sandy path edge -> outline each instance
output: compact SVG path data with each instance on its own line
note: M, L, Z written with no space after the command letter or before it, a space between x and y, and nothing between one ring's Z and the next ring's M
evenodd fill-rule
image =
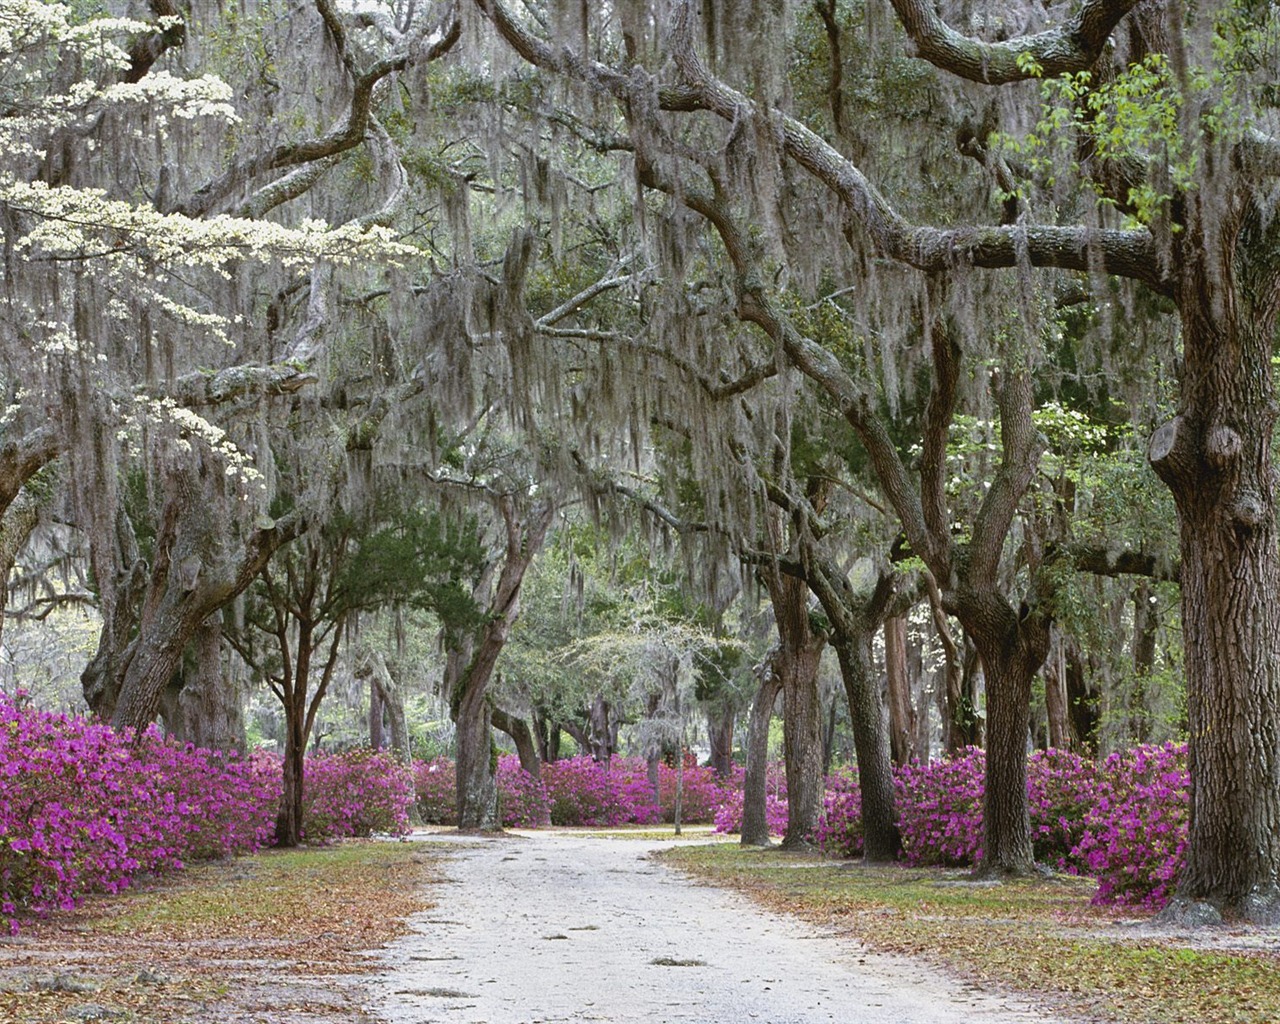
M411 920L414 931L379 954L385 968L367 982L372 1010L391 1024L510 1024L559 1021L643 1022L647 1024L748 1021L776 1024L1018 1024L1057 1020L1023 999L978 989L910 958L877 954L798 920L764 911L740 895L701 885L647 857L667 843L632 839L608 839L561 833L537 833L526 836L479 839L452 837L436 908Z

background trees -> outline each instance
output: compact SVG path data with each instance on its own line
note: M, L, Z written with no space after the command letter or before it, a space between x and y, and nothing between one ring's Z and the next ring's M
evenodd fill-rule
M88 705L120 725L144 727L173 693L209 693L210 717L236 694L195 672L228 659L222 621L261 681L275 679L299 757L326 686L284 686L280 668L324 634L323 676L354 677L338 638L385 605L431 615L451 666L438 683L458 728L460 801L468 825L492 824L491 720L549 759L563 728L607 760L628 698L605 678L586 687L545 650L598 630L585 601L572 617L547 613L584 565L558 547L536 620L520 633L517 597L567 515L635 553L641 567L598 573L602 590L662 578L715 632L751 617L731 607L751 575L767 590L779 642L755 709L767 725L769 679L782 684L797 837L816 816L822 721L814 678L825 643L839 654L868 807L882 806L877 850L894 849L886 757L908 758L931 691L945 748L986 741L986 859L993 872L1030 870L1024 758L1028 741L1102 750L1187 729L1195 809L1184 902L1269 918L1278 894L1277 786L1271 361L1280 297L1274 190L1280 164L1274 78L1280 33L1274 4L1233 0L1195 9L1089 0L1069 15L1029 8L970 17L907 0L801 6L450 4L175 9L157 0L137 20L88 18L42 2L11 3L0 18L5 262L0 354L0 565L13 566L6 646L18 652L26 625L71 601L96 604L99 642L81 680ZM461 536L408 547L400 564L378 566L378 539L471 515L488 542L487 572ZM722 770L730 715L745 709L746 666L710 674L699 691L716 705L713 750ZM482 615L459 626L432 586L468 584ZM351 599L350 555L386 597ZM277 668L239 627L272 624ZM880 658L892 683L892 737L884 726ZM871 642L887 617L887 659Z

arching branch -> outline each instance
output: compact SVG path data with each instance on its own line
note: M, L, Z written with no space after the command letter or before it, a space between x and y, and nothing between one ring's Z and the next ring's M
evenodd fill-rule
M637 67L625 72L549 44L532 33L500 0L475 0L508 43L528 62L593 86L630 105L631 113L651 107L655 95L659 109L673 111L705 110L734 125L764 119L774 127L785 153L841 199L870 235L877 249L884 255L921 270L938 271L964 265L986 268L1009 268L1024 265L1084 272L1102 272L1141 281L1163 295L1173 294L1172 270L1159 261L1155 241L1148 230L1107 230L1075 226L1040 225L958 226L943 229L909 223L852 162L801 122L778 110L765 110L706 71L694 47L692 3L678 3L671 36L671 55L682 80L676 85L651 81Z
M979 83L1001 85L1041 76L1050 77L1089 69L1101 55L1113 30L1140 0L1088 0L1061 26L1038 33L997 42L986 42L960 33L946 23L929 0L892 0L892 5L910 41L908 52L956 76Z

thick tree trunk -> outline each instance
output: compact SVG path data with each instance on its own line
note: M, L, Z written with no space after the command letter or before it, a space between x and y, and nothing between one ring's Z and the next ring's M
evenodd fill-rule
M601 695L597 694L593 702L590 714L588 729L585 734L588 752L597 763L608 766L616 749L618 724L612 719L610 703Z
M456 776L458 829L485 832L500 831L502 824L498 811L496 777L496 752L491 733L491 710L482 686L468 686L458 704L455 717L456 735Z
M494 727L507 734L515 744L521 767L525 772L535 778L541 778L541 763L536 746L534 735L525 719L510 714L495 706L491 708L491 720Z
M136 622L137 635L121 649L122 631L132 622L132 601L120 602L118 621L104 622L99 651L81 678L88 702L101 716L111 704L110 719L116 728L145 729L156 717L163 692L179 668L184 651L207 618L244 591L278 548L299 534L305 522L295 513L266 528L257 530L231 557L226 556L227 541L200 503L204 492L191 478L194 473L174 481L155 543L154 561ZM134 589L137 579L118 589L125 593ZM135 562L135 578L142 566Z
M767 659L761 670L761 678L752 705L749 718L743 796L743 812L740 843L745 846L770 846L772 841L767 819L767 782L769 729L781 684L772 671L772 659Z
M864 830L864 861L869 863L893 861L901 851L901 837L898 829L889 737L883 725L884 717L880 691L873 667L872 628L865 628L859 632L839 630L832 636L848 701L856 753Z
M709 764L718 778L726 779L732 774L734 726L736 717L732 708L724 708L717 710L708 710L707 715L707 728L710 751Z
M223 659L222 624L220 616L214 614L199 627L192 645L194 657L188 671L184 671L181 690L178 695L178 713L182 738L200 747L214 750L244 752L246 748L246 731L242 690L238 679Z
M1172 492L1179 513L1191 795L1190 830L1185 865L1170 914L1195 920L1220 912L1270 924L1280 923L1280 604L1280 559L1277 555L1276 471L1271 454L1276 413L1272 359L1277 288L1273 269L1268 280L1249 281L1254 290L1227 297L1221 289L1232 269L1190 265L1182 294L1184 364L1179 415L1152 435L1149 452L1153 467ZM1237 251L1237 280L1246 280L1245 252ZM1251 305L1263 295L1269 296L1269 304Z
M887 716L872 653L873 638L888 614L896 594L896 582L892 573L882 573L872 594L858 597L852 591L842 570L833 561L809 558L811 585L831 623L831 641L837 654L847 701L856 754L864 831L864 861L879 862L894 860L901 850L901 836L898 827Z
M987 693L987 734L984 809L984 856L978 872L987 876L1029 874L1036 868L1030 835L1026 764L1032 682L1049 651L1049 624L1034 614L1017 615L998 593L967 593L957 602L956 611L975 643L981 657Z
M890 616L883 625L892 760L895 765L903 765L916 759L915 743L916 713L912 704L910 684L907 671L906 616Z

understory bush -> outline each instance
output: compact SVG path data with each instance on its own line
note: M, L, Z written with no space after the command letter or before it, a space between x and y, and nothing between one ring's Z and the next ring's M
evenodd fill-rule
M1184 857L1188 831L1189 781L1185 746L1168 745L1123 751L1097 763L1060 750L1037 751L1028 759L1027 780L1032 837L1037 858L1064 871L1092 875L1099 881L1095 902L1163 907L1173 892ZM969 866L981 858L985 756L981 749L969 748L953 759L904 766L895 770L896 795L906 863ZM854 857L862 852L861 802L855 778L836 773L830 778L823 819L814 837L825 852Z
M185 862L251 852L271 842L282 793L281 758L260 752L247 759L165 739L153 728L137 738L83 718L37 711L0 693L0 920L16 933L20 916L73 908L87 893L118 893L141 874L181 869ZM385 753L354 752L308 756L305 766L303 832L309 841L407 831L414 782L409 772Z
M414 798L414 780L410 771L387 752L359 749L335 754L312 754L305 760L302 829L303 838L309 842L321 842L342 837L367 837L375 833L403 835L409 831L409 810ZM278 777L280 760L271 757Z
M83 719L33 710L0 694L0 918L16 933L19 912L41 913L73 907L87 892L119 892L138 874L181 868L186 860L252 851L267 842L272 834L280 790L252 762L164 740L152 730L133 743L133 737Z

